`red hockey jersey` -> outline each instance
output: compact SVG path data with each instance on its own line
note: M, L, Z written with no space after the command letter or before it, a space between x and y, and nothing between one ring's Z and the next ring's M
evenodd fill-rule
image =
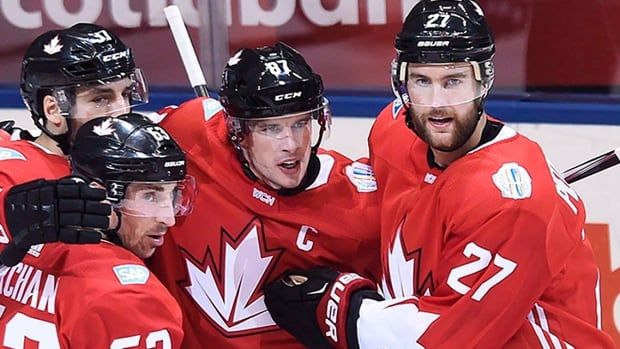
M0 138L0 251L9 242L10 234L5 228L6 224L4 213L4 200L7 193L14 185L23 183L40 178L47 179L57 179L69 175L71 171L69 163L65 157L54 154L33 142L22 140L18 140L12 141L7 138Z
M548 162L538 145L505 126L494 139L473 150L443 170L429 166L427 158L428 146L407 129L401 111L393 115L389 106L377 120L369 139L379 185L386 183L382 212L382 287L386 302L364 301L358 322L358 335L361 348L614 348L613 342L600 328L599 276L592 250L583 230L585 215L582 200ZM381 140L388 133L393 135L388 143Z
M319 155L321 170L315 182L302 192L291 196L284 196L246 177L227 137L227 129L221 105L213 99L197 99L188 102L176 109L170 108L163 111L166 115L161 124L187 152L189 174L195 176L199 193L192 214L178 221L167 236L164 246L158 250L150 262L152 269L171 290L180 303L185 315L185 348L301 348L294 338L276 326L265 307L261 289L265 283L270 282L287 270L321 265L343 270L353 270L376 280L380 272L379 245L379 222L375 183L371 168L367 164L352 161L335 152L324 152Z
M16 265L0 278L0 342L4 348L160 348L165 349L180 348L183 336L181 311L174 299L165 288L149 271L138 257L122 247L106 242L95 245L46 244L37 246L35 255L27 255L22 263Z

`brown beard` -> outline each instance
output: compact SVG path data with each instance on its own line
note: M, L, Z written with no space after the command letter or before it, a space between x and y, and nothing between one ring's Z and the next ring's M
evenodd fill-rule
M471 137L475 130L479 120L476 103L472 103L472 107L464 113L467 115L466 120L458 119L456 114L448 108L432 108L430 112L417 114L414 107L408 111L411 115L414 132L432 148L444 152L450 152L461 148ZM447 117L452 118L453 126L453 131L451 131L451 136L448 142L444 141L439 141L431 132L427 125L429 116L440 117Z

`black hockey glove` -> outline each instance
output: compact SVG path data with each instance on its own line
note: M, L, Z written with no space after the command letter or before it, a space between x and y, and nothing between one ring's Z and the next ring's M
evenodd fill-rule
M56 180L47 180L39 179L12 187L7 194L4 205L7 227L13 239L0 254L0 263L10 267L21 261L31 246L43 243L54 242L62 242L72 244L79 244L98 243L101 239L101 235L98 230L108 230L111 205L103 202L106 198L106 189L90 187L88 182L81 177L69 176Z
M312 268L314 269L290 271L264 287L265 304L275 322L283 329L290 333L306 346L313 349L332 348L358 348L356 324L362 300L368 298L379 300L383 299L376 291L375 283L354 273L340 273L334 270L326 268Z

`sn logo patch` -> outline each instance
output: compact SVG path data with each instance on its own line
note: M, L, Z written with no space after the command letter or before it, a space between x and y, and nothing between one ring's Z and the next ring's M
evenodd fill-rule
M123 285L141 284L145 284L149 278L150 274L149 270L144 266L132 264L126 264L113 267L113 270L120 283Z

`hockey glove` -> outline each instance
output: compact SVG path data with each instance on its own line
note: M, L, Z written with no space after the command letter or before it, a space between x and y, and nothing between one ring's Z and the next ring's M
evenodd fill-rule
M7 194L4 205L7 227L12 236L12 240L0 254L0 262L7 266L13 266L21 261L31 246L43 243L54 242L62 242L72 244L98 243L101 239L101 235L98 230L108 229L111 210L110 204L101 201L106 199L106 189L91 187L83 178L75 176L69 176L56 180L47 180L39 179L12 187Z
M376 285L370 280L353 273L342 273L326 268L314 268L306 270L289 271L280 278L264 287L265 304L275 322L309 348L358 348L356 324L362 300L366 298L381 300L382 298L376 291Z

